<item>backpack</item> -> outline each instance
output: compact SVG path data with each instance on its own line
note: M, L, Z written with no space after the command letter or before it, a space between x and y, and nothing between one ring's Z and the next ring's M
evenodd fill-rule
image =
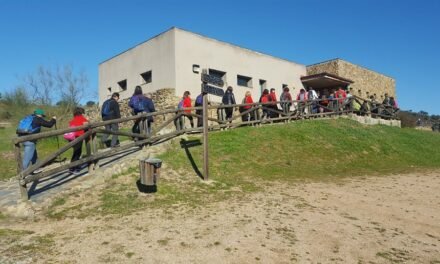
M195 101L195 106L199 106L203 105L203 95L198 95Z
M140 96L135 96L133 100L133 104L134 110L136 113L140 112L144 112L146 109L146 100Z
M178 104L178 109L183 109L183 98Z
M31 134L36 132L41 128L39 127L32 128L32 124L34 117L33 115L29 115L20 120L16 132L18 134Z
M107 100L103 103L101 111L101 115L102 117L106 117L110 116L111 112L110 107L110 100L112 99L109 99Z

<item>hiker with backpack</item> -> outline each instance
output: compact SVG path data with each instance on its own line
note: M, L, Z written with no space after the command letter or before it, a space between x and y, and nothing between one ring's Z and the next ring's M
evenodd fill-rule
M56 123L56 116L53 116L51 120L48 121L44 119L46 113L41 109L36 109L32 115L28 115L20 121L16 132L18 136L22 136L34 134L41 132L41 127L45 127L52 128ZM22 165L22 169L24 170L29 167L30 163L35 164L37 160L38 156L36 148L36 139L31 141L27 141L23 142L24 150Z
M226 91L222 98L222 101L223 105L234 105L236 104L235 97L233 93L233 89L232 86L228 86ZM226 120L230 120L232 119L232 117L234 109L233 107L226 107L224 108L226 116ZM231 122L233 121L229 121Z
M84 109L80 107L76 107L74 110L73 115L74 115L73 119L69 122L69 127L74 127L81 126L88 122L88 121L84 116L85 111ZM71 163L80 159L82 152L82 150L83 140L73 146L73 152L71 160ZM70 132L65 134L65 138L69 141L72 141L81 136L86 132L83 130L77 130L79 131ZM70 168L70 172L74 174L79 174L81 169L81 166L76 166L78 167ZM66 137L67 134L69 134L73 136L70 138L66 138Z
M198 109L195 111L196 115L199 115L199 117L197 117L197 127L203 127L203 109ZM202 107L203 105L203 101L204 95L207 93L201 92L196 98L194 106L197 107Z
M284 113L287 114L290 112L290 108L292 104L292 97L290 93L290 88L289 90L288 86L285 86L281 95L280 98L281 103L280 104Z
M119 93L115 92L116 93L113 93L111 98L105 101L102 106L101 113L101 114L103 121L105 121L122 118L121 117L120 110L118 102L119 98ZM102 142L108 147L115 147L119 146L119 142L118 137L117 135L113 135L111 141L107 140L109 136L109 134L104 134L102 138ZM116 132L120 129L118 123L115 123L111 124L105 125L105 130L110 131Z
M155 108L152 99L149 98L143 95L142 89L140 86L136 86L133 96L130 99L128 104L130 108L132 108L133 115L137 115L139 113L150 113L155 112ZM141 133L139 126L141 121L147 122L146 132L149 136L151 133L152 124L154 121L152 116L148 116L147 118L142 118L135 120L132 129L132 133Z

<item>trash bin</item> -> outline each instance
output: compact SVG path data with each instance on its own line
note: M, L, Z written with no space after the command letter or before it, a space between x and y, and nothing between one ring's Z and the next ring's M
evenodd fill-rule
M159 178L160 174L160 169L162 164L162 160L155 158L150 158L148 159L140 159L140 188L141 186L140 190L144 192L156 192L157 190L157 182Z

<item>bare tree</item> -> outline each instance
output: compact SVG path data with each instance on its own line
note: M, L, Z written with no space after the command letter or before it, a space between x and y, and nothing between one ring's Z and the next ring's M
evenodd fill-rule
M56 76L57 85L60 90L60 95L61 101L71 108L72 107L79 105L81 99L82 99L84 91L88 84L88 79L83 70L79 73L75 73L71 65L66 65L62 67L57 67L57 71Z
M66 65L62 66L51 67L43 66L39 66L35 72L27 75L22 79L23 83L23 89L27 90L33 99L33 103L45 105L50 105L57 101L62 103L59 104L70 110L73 107L79 105L80 101L81 100L85 89L88 85L88 79L84 71L76 72L71 65Z
M55 89L55 81L53 73L51 69L40 65L37 69L35 73L28 74L24 78L24 84L31 94L33 98L33 102L37 104L48 105L52 104L53 100L53 97Z

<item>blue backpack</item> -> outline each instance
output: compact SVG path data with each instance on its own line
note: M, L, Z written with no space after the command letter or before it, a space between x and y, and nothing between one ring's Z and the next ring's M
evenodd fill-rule
M136 113L143 112L146 110L146 100L140 96L135 96L131 98L133 104L133 108Z
M178 104L178 109L183 109L183 98Z
M195 104L196 106L200 106L203 105L203 95L198 95L196 99Z
M20 120L16 132L18 134L31 134L36 132L41 128L39 127L32 128L32 124L34 117L33 115L29 115Z
M110 100L107 100L103 103L102 107L101 112L102 117L105 117L110 116L111 113L110 108L110 101L112 99L108 99Z

